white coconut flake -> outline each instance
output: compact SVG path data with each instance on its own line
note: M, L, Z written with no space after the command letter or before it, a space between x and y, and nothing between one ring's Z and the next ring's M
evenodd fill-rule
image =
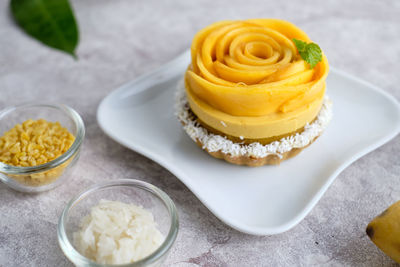
M226 123L224 121L220 121L221 124L225 127L227 127Z
M210 153L220 151L225 154L233 156L251 156L257 158L263 158L269 155L275 155L282 159L284 153L296 148L302 148L308 145L323 132L329 123L332 117L332 103L327 95L325 96L323 104L317 118L310 124L306 124L303 131L294 135L283 138L281 140L272 142L266 145L255 142L248 145L233 142L225 137L211 133L199 124L196 117L192 112L187 101L183 79L178 84L177 89L175 111L176 109L176 115L180 121L184 124L183 128L186 132L195 142L200 141L203 145L203 149L207 149ZM221 121L221 124L226 127L225 122ZM239 139L243 140L242 135Z
M124 264L136 262L154 252L162 243L164 239L163 235L158 229L152 213L139 206L132 204L123 203L118 201L100 200L99 204L93 207L88 215L83 218L79 230L73 233L73 238L75 246L80 253L98 263L105 264Z

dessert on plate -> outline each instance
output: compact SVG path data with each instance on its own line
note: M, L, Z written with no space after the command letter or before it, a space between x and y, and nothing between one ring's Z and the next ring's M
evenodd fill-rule
M224 159L228 162L241 165L258 166L269 164L277 164L286 159L296 155L320 136L330 121L332 114L330 100L325 96L326 82L329 66L325 56L320 49L303 31L293 24L286 21L274 19L252 19L243 21L223 21L212 24L198 32L194 37L191 48L191 62L182 80L178 85L176 109L177 115L188 135L201 147L214 157Z

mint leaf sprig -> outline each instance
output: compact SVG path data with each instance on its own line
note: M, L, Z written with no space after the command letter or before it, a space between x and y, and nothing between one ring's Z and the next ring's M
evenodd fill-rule
M315 43L307 43L303 41L294 38L292 39L302 59L304 60L310 65L311 69L315 67L317 63L322 61L322 51L320 47Z

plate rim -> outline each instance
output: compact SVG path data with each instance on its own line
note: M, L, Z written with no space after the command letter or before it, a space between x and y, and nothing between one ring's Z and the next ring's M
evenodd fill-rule
M98 106L96 114L97 123L104 133L113 140L127 148L136 152L154 161L169 171L189 189L201 202L215 216L224 223L237 230L244 233L261 236L279 234L289 230L301 222L311 211L316 205L336 178L343 170L362 157L390 141L400 133L400 123L397 123L396 127L382 138L356 153L340 164L331 175L327 178L325 182L312 197L301 211L289 221L276 227L249 226L240 222L220 216L211 205L196 192L195 188L178 167L171 165L161 156L159 156L140 144L133 145L126 142L110 131L103 123L101 116L107 102L113 95L130 87L139 82L147 79L168 68L172 67L188 57L190 50L186 50L172 60L145 74L141 75L134 79L123 84L106 95L102 100ZM395 107L400 118L400 105L397 99L389 93L382 89L362 79L330 66L330 71L349 80L359 83L381 95L391 102Z

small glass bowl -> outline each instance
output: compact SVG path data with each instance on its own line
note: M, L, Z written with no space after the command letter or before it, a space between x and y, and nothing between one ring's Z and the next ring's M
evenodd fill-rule
M57 231L59 244L64 253L69 259L73 263L77 266L116 266L120 267L155 266L161 266L173 244L177 236L179 226L177 210L173 202L168 195L158 188L146 182L133 179L122 179L114 181L98 184L80 193L71 200L69 202L63 211L59 220ZM140 206L152 213L158 228L165 238L160 247L147 257L133 263L116 265L107 265L97 263L79 253L75 247L73 241L73 233L78 231L82 219L89 214L92 207L98 204L101 199L123 202Z
M79 114L71 108L65 105L60 104L38 103L33 103L9 107L0 112L0 132L1 136L7 131L13 128L16 124L20 124L29 119L37 120L42 119L53 122L59 122L63 127L67 128L69 132L75 136L75 140L69 149L63 154L57 158L44 164L30 167L23 167L8 165L0 161L0 180L7 185L17 191L34 193L49 190L61 184L70 174L75 164L79 158L81 145L83 141L85 133L85 129L83 121Z

